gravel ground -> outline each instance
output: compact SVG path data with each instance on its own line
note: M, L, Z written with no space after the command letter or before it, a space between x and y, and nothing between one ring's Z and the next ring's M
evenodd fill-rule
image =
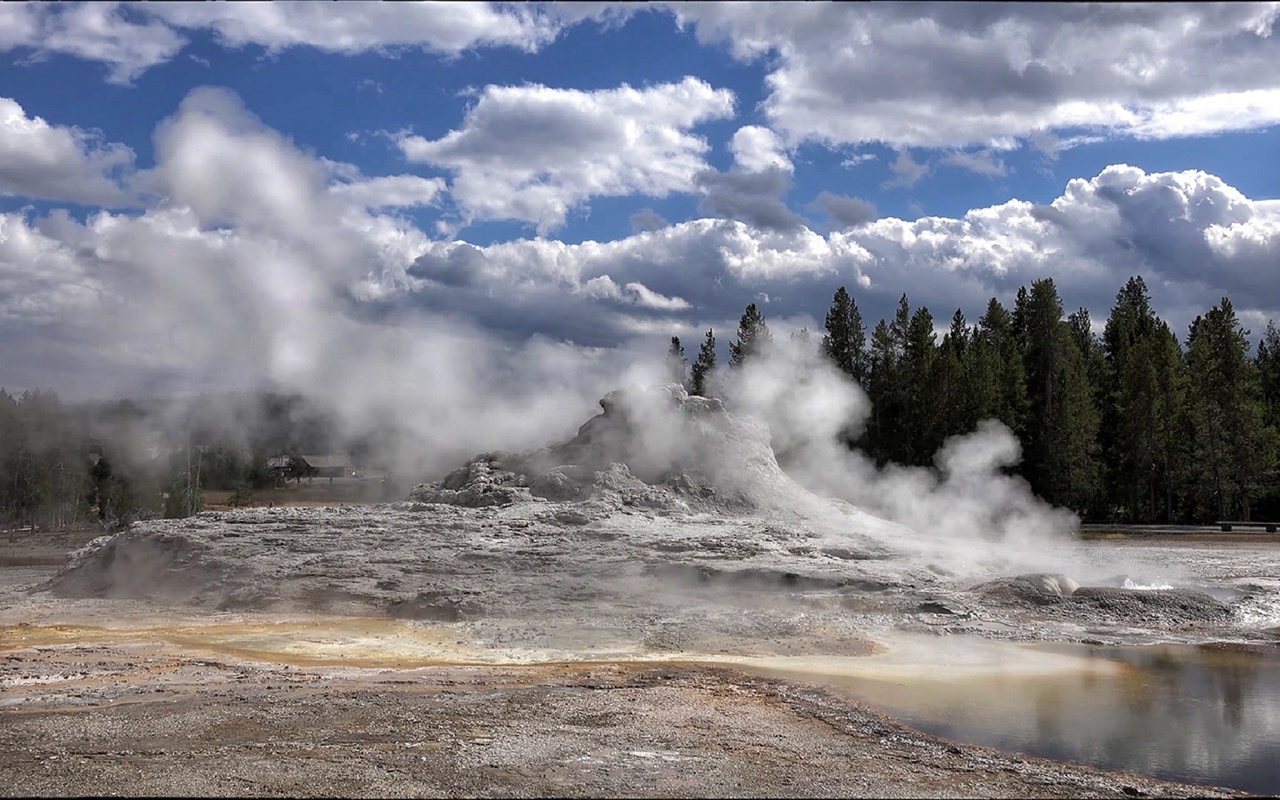
M228 614L135 599L66 599L30 590L52 577L49 554L57 548L32 544L40 558L17 558L22 547L7 549L15 566L0 567L0 793L7 796L148 795L225 796L796 796L929 797L1167 797L1240 796L1234 792L1009 755L923 735L839 694L726 668L688 663L557 663L530 666L433 664L386 668L395 660L376 653L360 666L359 638L347 618L330 618L333 629L307 634L319 642L330 632L340 653L315 649L296 659L286 647L265 655L237 639L200 634L218 627L300 627L297 618L263 612ZM804 650L805 638L793 631L764 651ZM864 642L839 637L847 655L868 652ZM831 651L831 636L807 646Z
M185 655L164 643L23 645L11 631L5 650L0 738L0 795L403 796L522 796L1150 797L1235 796L1233 792L1167 783L949 743L911 730L864 706L814 687L747 675L735 670L686 664L565 664L530 667L445 665L405 670L302 666Z

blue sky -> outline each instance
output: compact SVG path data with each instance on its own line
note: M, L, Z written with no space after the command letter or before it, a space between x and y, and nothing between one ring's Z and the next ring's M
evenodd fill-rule
M1175 331L1227 295L1255 335L1280 312L1280 46L1276 4L1147 5L999 4L296 4L0 4L0 387L50 387L74 397L265 386L327 392L336 374L351 371L351 396L409 365L475 389L497 375L582 375L660 355L672 334L692 349L708 327L727 345L744 304L756 301L776 332L818 328L835 287L847 285L872 326L905 292L944 327L957 306L975 320L992 295L1009 304L1018 286L1052 276L1069 310L1084 305L1100 325L1125 279L1140 273Z

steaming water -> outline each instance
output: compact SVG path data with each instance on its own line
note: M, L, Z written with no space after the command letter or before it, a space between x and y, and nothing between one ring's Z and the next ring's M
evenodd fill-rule
M946 655L936 658L932 669L894 670L878 675L861 668L846 674L772 668L767 673L825 684L881 709L919 729L962 742L1186 782L1225 786L1270 796L1280 793L1280 654L1275 648L1241 650L1210 646L1168 645L1103 647L1060 645L1030 647L1041 655L1065 658L1083 668L1045 673L1032 669L970 669L945 667Z

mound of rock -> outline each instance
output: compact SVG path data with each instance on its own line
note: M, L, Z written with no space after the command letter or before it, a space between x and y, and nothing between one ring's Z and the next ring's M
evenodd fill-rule
M727 412L719 400L692 396L676 383L656 388L632 388L611 392L599 401L603 412L584 423L570 441L526 453L493 452L481 454L437 482L420 484L410 492L410 501L475 507L502 506L524 502L593 502L607 506L641 506L660 511L752 509L764 505L776 505L779 494L794 496L805 493L780 469L770 445L769 431L762 423Z
M419 485L410 492L410 500L427 503L438 503L471 507L499 506L533 499L527 475L516 471L522 464L514 455L504 452L479 454L470 462L452 472L438 483Z
M190 536L179 533L145 531L136 527L110 537L99 537L71 555L68 562L53 580L60 595L68 597L132 598L158 596L188 600L208 584L220 579L235 568L216 553L208 544Z
M1189 589L1140 590L1110 587L1081 587L1071 597L1072 603L1086 613L1093 612L1112 619L1167 624L1183 624L1221 621L1228 617L1229 610L1227 606L1206 593Z
M1066 597L1072 596L1079 587L1077 582L1064 575L1052 573L1032 573L1009 578L1001 578L976 586L972 591L1001 604L1008 605L1040 606L1055 603Z
M1081 586L1066 576L1044 573L1037 573L993 580L970 590L988 602L1007 607L1034 609L1046 616L1111 623L1152 623L1160 625L1184 625L1221 621L1229 616L1229 607L1206 593L1189 589L1140 589L1117 587Z

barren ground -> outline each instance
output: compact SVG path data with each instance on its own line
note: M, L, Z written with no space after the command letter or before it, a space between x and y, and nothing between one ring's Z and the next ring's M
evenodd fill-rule
M720 666L673 662L506 664L397 663L375 650L322 648L326 635L359 643L351 618L204 611L143 600L66 599L28 590L53 576L59 555L78 541L25 538L6 545L0 573L0 753L0 793L7 795L570 796L1158 797L1229 796L1228 792L1002 754L923 735L855 702L813 686L787 683ZM293 656L287 646L267 653L250 634L227 635L234 628L292 632L317 646ZM325 631L325 618L346 629L343 635Z

